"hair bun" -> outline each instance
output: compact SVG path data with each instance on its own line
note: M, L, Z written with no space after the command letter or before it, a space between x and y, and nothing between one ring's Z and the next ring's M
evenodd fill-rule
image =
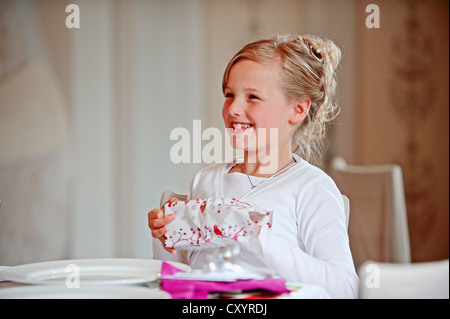
M315 57L318 61L329 64L332 71L336 70L341 60L341 51L337 45L332 41L327 39L323 39L317 36L311 35L305 35L300 38L309 46L310 54Z
M323 51L325 51L326 55L326 62L330 64L332 70L335 71L337 68L340 62L342 57L340 48L332 41L326 39L323 43Z

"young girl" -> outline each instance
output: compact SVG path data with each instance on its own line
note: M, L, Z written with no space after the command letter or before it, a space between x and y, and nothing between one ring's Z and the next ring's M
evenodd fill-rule
M263 248L263 256L260 258L246 251L241 251L240 258L256 266L269 268L287 281L309 283L324 287L333 298L357 298L358 280L350 252L343 198L332 179L321 170L308 162L320 161L320 143L324 137L327 124L335 118L338 108L334 101L337 86L335 70L340 61L340 49L331 41L321 39L315 36L299 36L287 35L259 41L246 45L231 59L224 73L222 85L225 101L222 112L225 125L230 135L233 147L244 150L244 157L231 163L216 164L201 170L195 175L189 190L188 199L234 197L273 211L273 223L271 229L255 226ZM168 229L166 225L174 219L173 215L164 216L162 209L154 209L147 214L154 239L154 259L185 261L193 268L202 268L206 251L180 252L164 247L164 236Z

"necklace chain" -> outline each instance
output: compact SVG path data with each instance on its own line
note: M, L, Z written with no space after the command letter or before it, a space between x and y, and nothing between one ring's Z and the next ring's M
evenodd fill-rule
M256 185L253 184L247 172L245 167L245 163L242 163L243 169L252 187L252 189L257 188L255 187L259 186L268 180L278 175L288 168L293 164L291 163L295 163L295 159L291 159L291 161L279 170L265 179L265 180L260 183Z

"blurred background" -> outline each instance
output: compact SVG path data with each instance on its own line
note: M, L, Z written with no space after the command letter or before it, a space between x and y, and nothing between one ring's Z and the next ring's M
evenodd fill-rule
M427 261L448 258L449 252L449 28L448 1L444 0L175 0L0 0L0 266L65 258L152 257L151 234L147 227L147 212L158 205L161 193L167 189L186 194L191 179L196 171L208 163L173 164L170 158L170 149L177 142L169 139L173 128L182 127L193 133L193 120L201 120L202 130L213 126L223 131L221 112L223 101L221 89L222 72L232 55L246 43L278 33L314 34L333 39L344 51L339 76L339 100L342 111L329 135L329 141L323 167L327 171L329 160L339 154L350 164L365 165L395 163L402 165L405 188L412 261ZM66 5L77 4L80 10L80 28L66 28ZM380 28L368 28L366 7L371 3L379 5Z

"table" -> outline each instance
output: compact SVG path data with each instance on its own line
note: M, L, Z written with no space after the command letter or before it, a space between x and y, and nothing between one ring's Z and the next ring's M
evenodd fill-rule
M302 284L302 288L298 290L287 295L283 295L276 298L277 299L329 299L330 297L328 293L322 288L317 286L311 285ZM7 288L20 287L26 287L32 285L28 285L14 282L5 281L0 283L0 291ZM38 298L40 296L35 296Z
M330 297L328 293L322 288L318 286L308 284L296 283L289 283L288 286L291 290L291 287L296 287L296 290L288 294L283 294L276 297L275 299L329 299ZM5 298L16 297L18 289L7 290L15 294L8 295L4 289L14 288L18 288L22 287L22 291L30 287L35 287L34 291L38 292L41 286L43 292L42 299L48 299L44 289L47 287L56 287L57 285L32 285L9 281L1 281L0 277L0 298ZM112 287L118 291L123 290L122 294L116 296L121 299L128 297L125 293L129 291L135 293L145 293L145 289L155 291L155 287L149 287L149 285L141 284L139 285L123 285L119 286L115 285L111 285L108 287ZM97 291L96 295L91 296L96 299L98 298L103 299L102 295ZM37 292L36 295L31 296L31 298L41 298ZM85 298L90 299L90 294L80 295L88 297ZM70 295L65 295L61 298L65 296L69 299L72 299ZM165 296L155 295L155 299L161 297ZM81 298L79 295L73 295L77 298ZM105 295L105 298L112 298L108 295ZM140 288L138 289L130 289L130 287ZM136 296L139 298L139 296L146 296L141 294ZM24 296L28 299L28 294ZM65 287L61 285L58 285L60 287ZM2 268L0 265L0 272ZM151 299L152 295L149 295ZM88 288L86 291L89 292Z

